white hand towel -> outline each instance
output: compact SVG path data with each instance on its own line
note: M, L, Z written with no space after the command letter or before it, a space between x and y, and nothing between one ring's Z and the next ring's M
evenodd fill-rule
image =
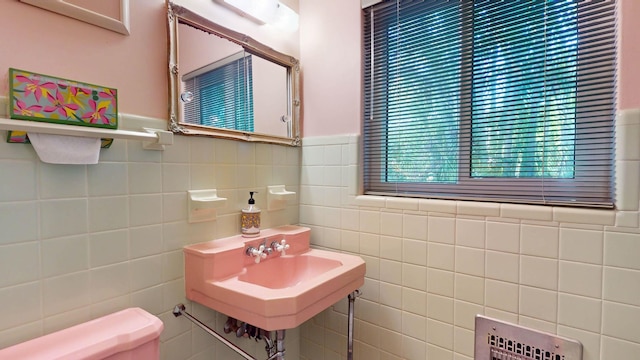
M73 136L34 133L28 133L28 137L40 159L45 163L60 164L98 164L101 142L100 138L93 138Z

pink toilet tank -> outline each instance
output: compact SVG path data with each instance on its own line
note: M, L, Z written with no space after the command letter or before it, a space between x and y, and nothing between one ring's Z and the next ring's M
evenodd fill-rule
M112 314L22 343L0 350L0 359L23 360L96 360L100 359L117 360L159 360L159 336L163 329L163 324L161 320L140 308L130 308Z

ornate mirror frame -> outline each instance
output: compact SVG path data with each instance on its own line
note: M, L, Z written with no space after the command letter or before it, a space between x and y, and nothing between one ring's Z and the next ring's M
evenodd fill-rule
M300 146L299 120L300 110L299 87L299 62L296 58L279 52L253 39L246 35L221 26L182 6L167 1L168 29L169 122L168 129L177 134L206 136L254 142L260 142L294 146ZM288 121L288 131L289 137L282 137L259 133L211 127L187 123L182 121L181 116L180 91L181 85L178 57L178 23L184 23L240 45L246 52L282 66L286 68L287 72L288 91L287 98L290 121Z

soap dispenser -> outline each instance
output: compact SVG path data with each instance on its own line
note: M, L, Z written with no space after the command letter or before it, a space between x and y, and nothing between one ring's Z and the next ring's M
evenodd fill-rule
M248 201L248 206L242 210L241 221L241 231L242 237L255 237L259 236L260 232L260 216L261 210L255 205L255 201L253 198L253 194L258 192L250 192L250 197Z

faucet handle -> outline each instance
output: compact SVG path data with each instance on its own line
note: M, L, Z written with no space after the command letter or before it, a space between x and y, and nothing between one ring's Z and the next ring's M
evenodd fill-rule
M260 263L261 259L266 259L267 255L268 254L264 253L265 249L265 245L261 244L258 249L251 247L247 248L246 253L249 257L250 256L254 257L254 260L256 264Z
M271 244L271 248L276 251L281 253L281 255L286 255L286 250L290 248L290 245L286 243L286 241L287 240L283 239L279 243L275 241L274 240Z

